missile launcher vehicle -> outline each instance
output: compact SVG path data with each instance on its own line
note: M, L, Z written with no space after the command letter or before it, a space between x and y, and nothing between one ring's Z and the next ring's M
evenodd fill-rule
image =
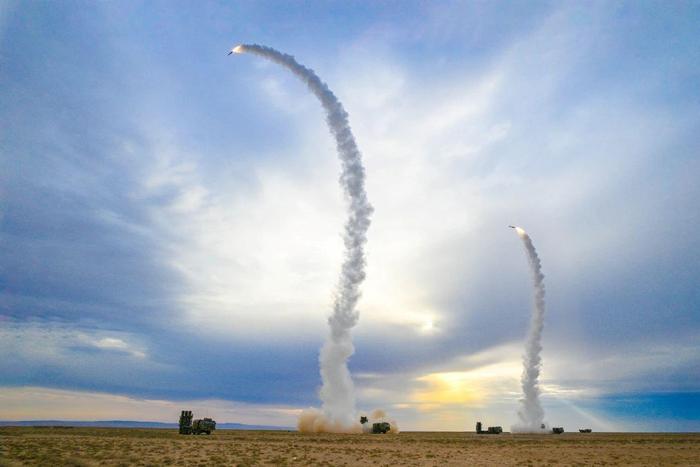
M197 419L193 421L193 416L192 411L186 411L182 410L179 422L179 434L192 434L196 435L204 433L208 435L214 431L216 427L216 423L213 419L209 418Z
M476 423L476 433L479 434L501 434L503 431L501 426L498 426L488 427L486 431L482 429L482 424L480 421Z

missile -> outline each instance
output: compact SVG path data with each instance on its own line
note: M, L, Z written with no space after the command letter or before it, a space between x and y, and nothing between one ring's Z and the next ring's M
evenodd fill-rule
M244 52L244 48L243 45L238 45L231 49L227 55L230 55L234 53L239 54L243 53Z
M525 232L521 227L510 225L507 227L514 229L519 236L522 237L527 234Z

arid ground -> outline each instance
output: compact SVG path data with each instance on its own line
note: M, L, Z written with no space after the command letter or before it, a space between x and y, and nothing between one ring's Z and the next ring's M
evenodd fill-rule
M407 432L394 435L342 435L263 431L218 431L211 435L190 436L178 435L175 430L133 429L0 427L0 465L8 466L17 465L181 465L194 466L229 465L370 465L374 466L415 465L455 466L478 465L700 465L700 434L625 434L607 433L548 435L477 435L473 433L441 432Z

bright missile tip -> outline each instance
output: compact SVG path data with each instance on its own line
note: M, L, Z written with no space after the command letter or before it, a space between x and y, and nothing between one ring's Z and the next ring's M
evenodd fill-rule
M240 54L244 52L244 48L243 45L237 45L231 50L231 54L232 53Z
M516 226L515 229L518 235L521 236L525 235L525 233L524 229L521 228Z

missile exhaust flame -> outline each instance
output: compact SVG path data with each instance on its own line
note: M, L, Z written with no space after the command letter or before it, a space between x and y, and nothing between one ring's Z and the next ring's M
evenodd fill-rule
M241 54L245 52L243 45L238 45L231 49L227 55L230 55L235 53L237 54Z
M544 321L545 303L545 298L544 276L541 271L541 263L531 239L524 229L516 226L508 226L514 229L523 242L532 274L534 291L534 306L526 342L525 353L523 357L523 372L521 378L521 384L524 397L520 400L521 408L518 412L519 422L510 429L514 432L523 432L540 433L546 431L546 426L543 422L544 418L544 412L539 399L540 390L538 380L541 368L541 341Z
M359 288L365 277L365 262L364 247L371 214L373 210L367 199L365 188L365 173L361 156L348 122L348 115L340 102L328 87L313 71L297 62L294 57L266 46L250 44L242 44L233 48L229 54L251 53L260 56L286 68L299 78L320 101L325 111L327 124L335 140L342 167L340 181L348 202L349 214L344 230L345 256L331 314L328 320L330 331L319 357L322 386L320 392L322 411L312 409L301 414L298 424L300 431L363 432L355 412L354 386L347 364L349 357L355 352L350 332L357 323L359 316L356 306L361 294Z

